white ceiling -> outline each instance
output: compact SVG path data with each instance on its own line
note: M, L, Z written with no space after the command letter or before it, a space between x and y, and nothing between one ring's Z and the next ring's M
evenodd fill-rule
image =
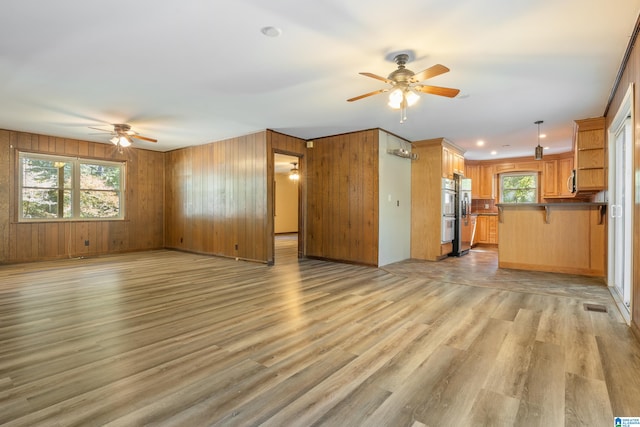
M92 134L88 126L127 122L143 135L159 139L157 144L140 141L135 146L163 151L253 133L267 128L306 139L377 127L412 141L443 136L467 150L467 159L501 157L532 155L537 141L536 120L545 120L541 127L549 153L571 150L572 120L602 115L640 9L640 0L528 0L404 0L399 3L366 0L170 0L103 1L69 0L2 0L0 22L0 128L102 142L107 142L109 136ZM458 99L425 95L408 112L408 120L400 125L398 112L387 107L384 93L349 104L345 99L385 87L385 83L357 74L365 71L385 76L395 69L392 53L410 51L415 59L406 66L416 73L439 62L452 70L425 83L462 89ZM260 29L271 25L283 30L279 37L266 37ZM479 138L487 142L481 149L475 145Z

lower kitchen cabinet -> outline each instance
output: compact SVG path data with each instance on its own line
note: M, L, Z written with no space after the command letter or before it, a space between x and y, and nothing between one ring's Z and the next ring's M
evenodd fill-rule
M498 244L498 219L497 215L486 215L478 214L476 222L476 229L474 243L477 244Z
M491 244L498 244L498 216L496 215L495 215L487 217L489 218L488 223L489 221L488 228L488 243Z
M474 244L481 243L486 243L488 240L488 232L487 221L488 217L479 215L476 220L476 226Z

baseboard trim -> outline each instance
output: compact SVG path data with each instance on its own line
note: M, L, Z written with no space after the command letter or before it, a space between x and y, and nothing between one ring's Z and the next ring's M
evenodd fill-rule
M499 261L498 266L502 268L521 270L537 271L546 272L566 274L570 274L590 276L603 278L603 285L605 285L604 280L604 271L598 270L579 268L542 265L518 263Z

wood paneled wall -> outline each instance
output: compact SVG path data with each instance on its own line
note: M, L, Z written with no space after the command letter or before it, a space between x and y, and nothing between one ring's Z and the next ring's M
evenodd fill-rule
M166 153L165 193L166 197L165 246L169 248L263 262L270 262L273 258L272 240L273 228L273 207L268 206L273 202L267 182L267 150L266 131L255 134L173 151Z
M635 180L633 194L635 195L633 211L633 263L632 327L640 340L640 177L640 73L640 47L636 42L631 51L629 59L624 70L612 102L607 112L606 119L606 128L608 129L623 101L630 84L634 83L634 98L635 120L634 127L635 131L634 138L634 158L633 175Z
M378 205L379 201L378 188L378 129L315 139L313 148L307 149L306 163L307 171L307 255L310 256L373 265L378 265Z
M164 172L164 153L131 148L120 154L113 145L4 130L0 130L0 206L0 263L33 261L82 256L90 256L121 252L163 248L163 223L164 207L163 194ZM105 160L126 161L126 188L125 203L126 221L78 221L17 223L18 183L17 150ZM89 240L89 246L85 246L85 240Z

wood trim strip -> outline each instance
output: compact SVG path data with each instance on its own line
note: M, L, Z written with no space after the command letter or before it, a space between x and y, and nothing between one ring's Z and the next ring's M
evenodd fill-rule
M606 117L622 80L622 77L626 69L634 46L640 31L640 14L637 19L632 33L617 74L614 81L603 115Z
M600 277L604 276L604 272L600 270L565 267L558 267L546 265L541 265L509 262L499 261L498 266L502 268L521 270L536 271L549 272L553 273L572 274Z

